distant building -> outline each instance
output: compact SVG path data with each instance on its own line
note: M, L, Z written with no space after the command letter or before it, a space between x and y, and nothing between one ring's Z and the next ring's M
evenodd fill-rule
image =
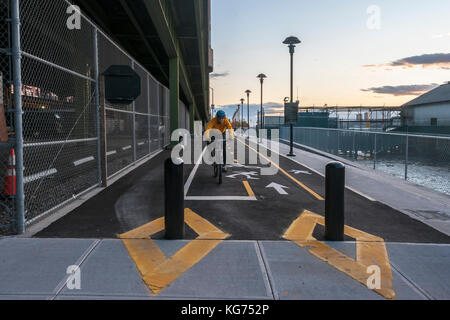
M298 121L296 126L301 127L331 128L337 128L337 118L330 118L330 114L327 112L298 112ZM284 120L284 116L264 116L264 127L267 129L273 129L285 126Z
M404 125L410 127L450 127L450 82L449 82L426 93L402 106L402 117Z

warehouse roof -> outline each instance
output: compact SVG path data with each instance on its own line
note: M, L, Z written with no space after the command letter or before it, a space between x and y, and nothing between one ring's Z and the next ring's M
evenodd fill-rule
M447 83L438 87L434 89L403 105L405 107L424 105L439 103L446 102L450 101L450 82Z

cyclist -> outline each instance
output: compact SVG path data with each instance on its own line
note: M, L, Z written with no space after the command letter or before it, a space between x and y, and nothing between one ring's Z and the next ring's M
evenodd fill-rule
M215 129L219 131L223 134L225 140L226 131L229 130L231 138L232 137L234 136L233 128L224 111L223 110L219 110L216 115L216 117L211 120L208 124L206 128L206 137L208 140L210 136L209 134L209 130L211 130ZM223 172L227 172L226 165L226 153L224 149L223 155L224 159Z

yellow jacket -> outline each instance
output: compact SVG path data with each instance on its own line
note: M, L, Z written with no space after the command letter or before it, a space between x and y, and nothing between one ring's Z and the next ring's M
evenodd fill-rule
M225 118L221 125L217 118L218 117L215 117L209 122L206 128L206 135L208 139L209 137L209 130L215 129L220 131L221 133L225 133L227 129L228 130L230 131L230 136L233 137L234 137L233 127L227 118Z

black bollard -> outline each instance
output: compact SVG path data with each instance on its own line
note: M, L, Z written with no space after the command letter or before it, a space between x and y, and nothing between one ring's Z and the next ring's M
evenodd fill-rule
M184 210L184 177L183 173L184 169L184 163L180 160L180 164L175 164L171 159L167 159L165 163L165 231L166 229L165 239L174 240L184 239L185 233Z
M325 239L328 241L343 241L344 239L345 214L344 209L345 197L345 166L341 163L333 162L326 165L326 178L325 221Z

